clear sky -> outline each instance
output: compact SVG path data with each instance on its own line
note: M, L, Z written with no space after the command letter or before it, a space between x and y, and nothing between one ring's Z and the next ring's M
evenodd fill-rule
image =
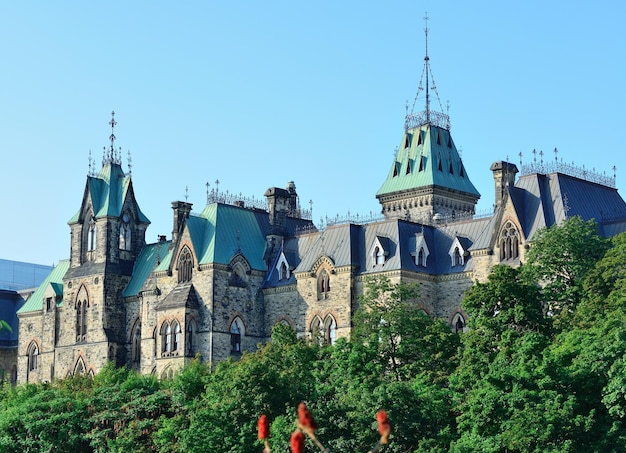
M625 3L620 1L387 1L338 0L298 1L116 1L2 2L0 9L0 43L3 63L0 72L0 143L1 155L0 200L0 258L50 265L69 257L70 231L67 222L81 206L91 152L99 171L103 147L108 145L110 112L115 109L117 145L122 148L123 168L127 170L127 151L131 151L133 184L140 207L151 221L146 240L153 243L159 234L172 235L171 201L189 199L197 213L206 205L206 184L249 197L262 198L265 189L294 181L304 209L312 199L313 221L326 216L379 213L375 193L383 183L402 138L406 102L413 103L424 64L424 12L429 14L429 55L436 86L444 106L449 102L453 138L462 155L468 175L481 194L478 211L490 210L494 201L490 163L507 158L519 165L519 152L525 164L532 162L532 149L545 151L544 160L553 160L555 146L561 160L611 175L617 166L617 188L626 196L626 164L623 141L626 69Z

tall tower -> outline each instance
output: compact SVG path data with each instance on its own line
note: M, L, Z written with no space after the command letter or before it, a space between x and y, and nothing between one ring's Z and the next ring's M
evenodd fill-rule
M422 78L411 111L407 110L403 137L395 155L394 161L386 179L376 195L382 207L382 212L386 218L402 218L427 223L441 217L450 218L473 215L480 195L469 179L450 132L450 122L448 114L443 111L430 66L428 52L428 15L425 19L426 50ZM423 112L415 112L415 105L421 91L425 91L425 106ZM437 95L440 111L431 110L431 89Z
M59 313L57 343L53 377L64 377L69 374L96 372L109 360L124 364L127 339L125 306L121 294L131 277L135 261L145 244L145 232L150 222L140 209L136 200L130 173L126 176L121 166L121 149L115 147L115 113L112 111L110 143L109 149L105 147L101 171L96 175L91 173L91 162L80 209L68 222L71 232L70 266L63 280L63 306Z

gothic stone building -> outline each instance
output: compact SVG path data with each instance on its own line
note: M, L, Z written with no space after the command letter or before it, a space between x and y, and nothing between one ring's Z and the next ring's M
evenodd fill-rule
M626 205L615 188L614 180L593 180L572 175L571 167L533 163L519 178L517 165L501 161L491 165L496 201L493 215L475 219L474 211L479 195L468 177L447 126L428 116L408 116L401 142L388 174L377 194L385 218L367 223L348 222L317 229L300 211L295 184L266 190L266 209L215 199L197 215L189 202L172 202L173 224L171 238L146 245L145 235L149 222L135 198L131 176L125 174L112 144L99 174L88 176L78 212L70 219L71 251L69 259L60 262L19 311L19 337L16 357L19 382L47 381L79 373L95 374L107 361L166 377L198 355L209 364L253 349L269 339L273 325L286 322L299 336L332 343L337 337L349 337L352 317L368 276L385 275L395 282L417 283L421 289L418 304L431 316L446 319L453 330L463 329L467 317L461 305L463 294L475 281L484 281L495 263L520 264L536 230L558 223L573 215L598 221L601 234L610 236L626 230Z

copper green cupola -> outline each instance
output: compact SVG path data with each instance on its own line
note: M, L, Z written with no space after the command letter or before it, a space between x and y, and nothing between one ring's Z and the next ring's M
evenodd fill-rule
M475 207L480 195L469 178L451 135L449 116L441 111L433 111L430 107L430 89L434 91L441 105L429 64L428 49L428 30L426 26L426 52L424 70L416 98L416 102L421 91L425 91L425 109L421 112L414 112L415 102L411 111L407 112L403 136L386 179L376 194L386 218L400 218L427 223L441 219L467 218L475 213ZM422 86L425 79L425 90ZM433 85L429 86L432 79Z

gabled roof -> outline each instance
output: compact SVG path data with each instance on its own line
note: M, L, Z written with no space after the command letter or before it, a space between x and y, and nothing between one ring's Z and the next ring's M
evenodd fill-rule
M88 176L85 193L91 200L95 218L110 216L117 217L121 215L124 204L127 198L131 193L134 199L131 177L125 175L120 165L116 163L108 162L102 168L100 172L97 176ZM138 220L142 223L150 223L149 219L142 213L138 205L137 207ZM81 212L79 211L67 222L71 224L79 221Z
M192 283L186 283L175 287L156 307L157 310L164 310L172 308L177 308L181 307L195 309L199 308L198 295Z
M451 136L449 130L428 123L408 130L405 134L396 154L394 161L386 179L376 194L377 197L388 194L408 191L421 188L434 186L470 194L478 198L480 194L469 179Z
M44 294L51 285L53 290L57 295L62 294L62 284L63 278L69 268L70 262L69 260L61 260L54 268L33 294L28 299L24 305L18 310L18 313L24 313L42 310L44 301Z

